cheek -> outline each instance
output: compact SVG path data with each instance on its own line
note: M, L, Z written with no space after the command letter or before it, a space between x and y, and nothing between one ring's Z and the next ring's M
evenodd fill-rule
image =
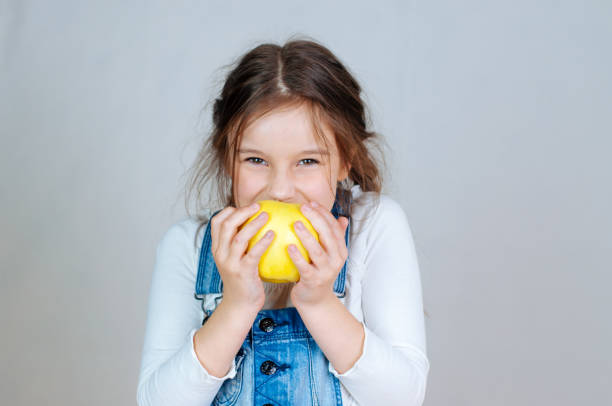
M261 189L267 183L267 179L263 171L249 170L248 168L240 167L237 172L238 172L238 176L236 186L240 193L244 195L249 195Z

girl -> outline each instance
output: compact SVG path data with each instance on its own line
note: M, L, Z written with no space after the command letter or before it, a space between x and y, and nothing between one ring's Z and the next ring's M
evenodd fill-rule
M422 405L429 368L426 346L419 270L409 223L399 204L381 192L380 171L365 143L378 135L366 129L365 110L357 81L327 48L311 40L293 40L281 46L263 43L244 55L227 77L220 96L213 103L213 131L194 165L191 186L200 194L207 179L217 181L218 197L208 201L206 214L181 220L167 231L159 243L152 281L137 397L140 406L177 405ZM298 282L281 284L263 282L258 275L258 261L275 236L267 236L247 251L247 243L268 220L266 213L240 228L258 210L257 201L268 199L298 204L321 238L319 242L296 221L294 230L312 260L308 262L288 246L288 253L301 274Z

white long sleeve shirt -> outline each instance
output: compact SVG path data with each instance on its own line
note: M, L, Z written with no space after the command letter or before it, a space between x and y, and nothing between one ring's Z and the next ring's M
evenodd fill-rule
M354 365L343 374L339 374L330 362L329 370L340 380L343 406L401 405L406 406L422 405L430 366L426 353L426 342L420 274L411 230L401 205L383 193L377 205L374 192L362 192L357 184L351 190L353 196L349 251L346 275L346 295L340 299L354 317L363 324L365 335L363 351ZM137 394L137 401L140 406L199 406L211 404L224 380L232 378L236 375L235 363L224 377L211 376L195 355L193 336L201 326L204 315L200 301L194 297L199 255L205 226L200 229L195 247L194 239L198 224L196 220L188 217L171 226L158 244L149 297L148 311ZM292 306L286 290L289 284L265 284L267 297L264 309Z

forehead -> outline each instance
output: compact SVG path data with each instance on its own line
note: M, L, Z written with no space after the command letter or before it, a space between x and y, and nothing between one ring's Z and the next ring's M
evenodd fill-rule
M324 147L316 134L316 130L313 126L311 112L305 104L296 106L282 107L274 109L251 122L245 129L242 135L240 144L241 148L258 147L280 147L296 149L300 149L304 147ZM335 142L332 129L323 120L318 121L319 129L327 142L329 147L335 148Z

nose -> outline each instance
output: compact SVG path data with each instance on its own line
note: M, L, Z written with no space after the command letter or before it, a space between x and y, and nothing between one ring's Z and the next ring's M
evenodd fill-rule
M271 199L286 202L291 202L295 195L295 183L292 175L290 171L282 170L273 171L273 172L269 181L269 195Z

